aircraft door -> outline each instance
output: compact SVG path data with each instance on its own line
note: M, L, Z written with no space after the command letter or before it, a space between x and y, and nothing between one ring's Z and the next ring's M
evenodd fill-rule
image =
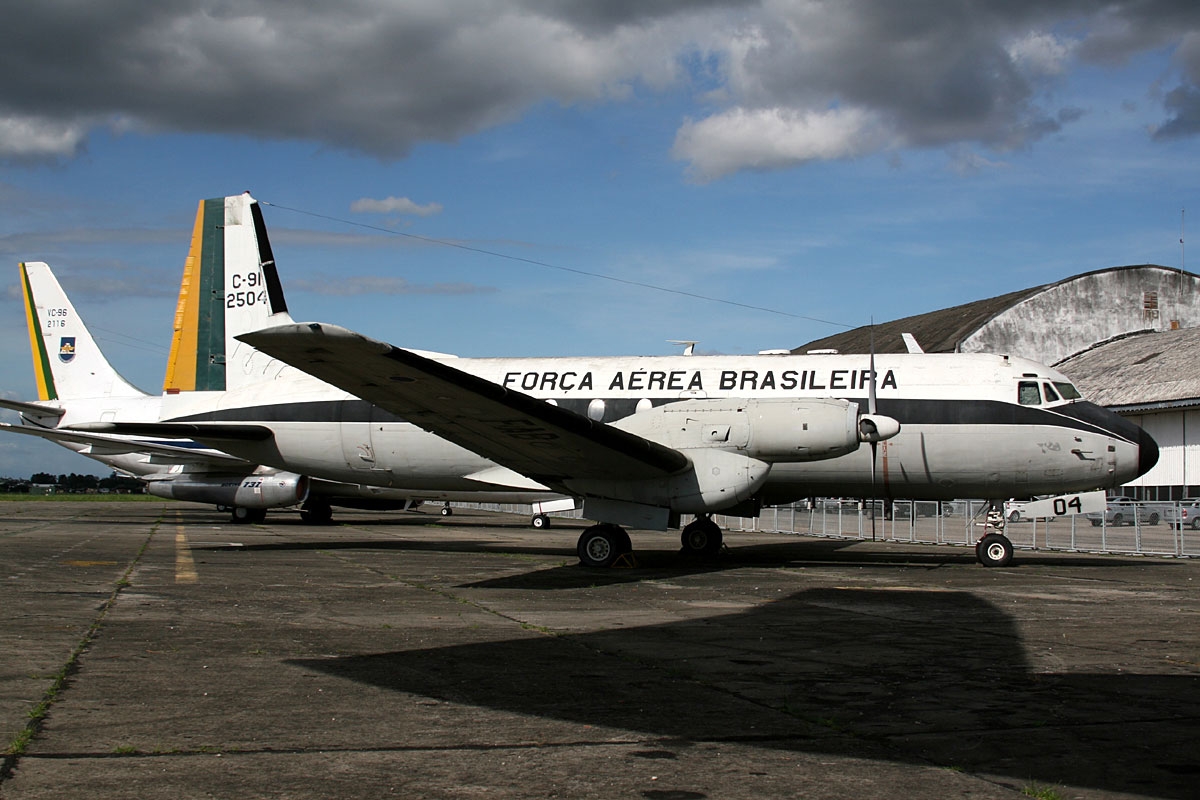
M372 424L370 418L372 406L364 401L355 399L340 401L340 425L342 453L346 464L351 470L368 471L376 468L376 455L372 438Z

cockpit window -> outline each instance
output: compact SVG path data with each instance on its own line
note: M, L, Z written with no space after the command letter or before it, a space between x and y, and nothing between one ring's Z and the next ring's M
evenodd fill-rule
M1018 386L1018 397L1020 405L1040 405L1041 401L1041 397L1038 383L1031 381L1021 381Z
M1083 396L1072 384L1064 382L1056 382L1054 385L1064 400L1072 400L1079 399Z
M1043 386L1043 390L1046 402L1049 403L1060 401L1060 398L1058 394L1050 383L1045 383Z

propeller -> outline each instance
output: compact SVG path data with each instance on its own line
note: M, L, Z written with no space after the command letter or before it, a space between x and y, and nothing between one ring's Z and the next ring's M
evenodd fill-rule
M876 516L874 503L878 496L877 483L877 467L878 443L899 434L900 426L898 420L877 413L877 384L873 330L873 321L870 336L868 404L868 414L859 418L859 440L869 442L871 449L871 513L872 541L876 541L875 524Z

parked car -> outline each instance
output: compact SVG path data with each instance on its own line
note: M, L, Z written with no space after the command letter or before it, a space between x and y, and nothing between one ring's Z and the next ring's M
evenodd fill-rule
M1195 530L1200 530L1200 498L1186 498L1166 509L1163 518L1171 527L1180 528L1189 527Z
M1112 497L1107 500L1105 514L1091 513L1085 515L1091 522L1092 526L1098 527L1104 524L1109 526L1132 525L1136 524L1147 525L1158 525L1161 517L1162 507L1160 503L1149 504L1143 503L1127 497Z
M1010 500L1005 503L1005 514L1008 522L1013 523L1038 519L1044 519L1048 521L1054 520L1056 516L1050 515L1036 515L1032 514L1027 510L1030 503L1045 499L1044 497L1036 497L1020 500L1016 499Z

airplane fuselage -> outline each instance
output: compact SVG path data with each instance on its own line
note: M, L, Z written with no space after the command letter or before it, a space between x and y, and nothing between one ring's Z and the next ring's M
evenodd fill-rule
M1134 478L1157 452L1154 442L1129 421L1079 398L1065 376L1045 366L1020 358L979 354L901 354L876 357L878 412L900 421L901 433L879 444L872 480L872 449L866 445L842 457L803 461L775 457L756 497L765 506L813 496L875 496L919 499L1000 498L1116 487ZM221 449L252 461L330 480L400 488L433 500L490 492L510 498L538 496L548 488L292 368L256 355L262 380L247 388L218 393L190 392L164 398L164 421L265 424L274 436L265 442L221 442ZM737 452L748 447L737 420L737 400L849 399L865 411L871 372L868 355L763 355L576 358L447 358L447 365L594 420L635 431L638 415L677 402L732 405L733 423L721 448Z

